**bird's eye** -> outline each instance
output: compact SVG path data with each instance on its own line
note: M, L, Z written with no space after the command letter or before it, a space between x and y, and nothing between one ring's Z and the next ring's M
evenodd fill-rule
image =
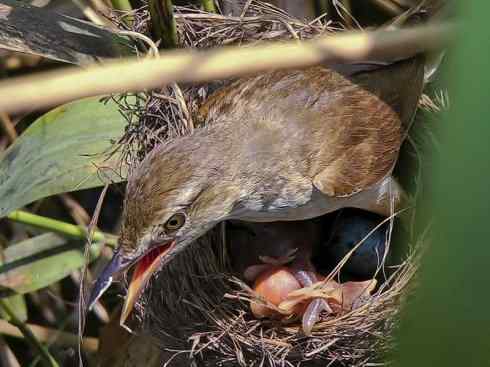
M173 215L172 215L165 224L165 229L170 232L175 231L181 228L184 224L186 219L185 214L181 213L177 213Z

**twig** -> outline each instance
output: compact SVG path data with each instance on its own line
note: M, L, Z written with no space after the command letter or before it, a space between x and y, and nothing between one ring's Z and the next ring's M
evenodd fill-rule
M11 220L19 222L52 231L69 236L81 239L86 239L88 234L87 228L45 217L30 213L25 211L18 210L10 213L7 217ZM117 244L117 238L116 236L98 231L93 232L92 240L98 242L104 242L108 245L115 247Z
M12 121L8 115L4 112L0 112L0 120L2 127L3 130L5 134L8 138L11 144L16 139L18 135L15 129L15 127Z
M448 45L455 28L453 24L431 24L404 29L367 32L347 32L333 36L330 35L302 43L296 41L288 42L263 44L251 47L230 47L200 52L192 50L167 51L157 58L139 60L133 59L93 66L83 69L66 69L11 79L0 83L0 110L14 112L35 108L45 107L88 96L155 88L175 82L202 82L256 73L265 71L310 66L322 63L330 63L357 62L365 60L392 60L410 56L422 52L438 50Z
M86 211L76 200L72 198L69 194L65 193L60 195L59 196L63 203L69 210L71 216L76 223L83 228L87 226L90 222L90 217ZM101 321L105 323L109 322L109 317L108 313L104 307L98 301L93 309L95 314ZM80 288L82 277L80 271L75 271L70 274L71 280ZM88 229L89 233L91 231Z
M89 288L89 284L87 283L89 258L92 241L104 199L110 185L106 184L103 189L98 199L96 207L88 227L87 243L85 244L84 255L85 263L81 272L77 309L78 317L78 350L79 364L83 366L82 354L83 334L85 329L87 312L86 297L84 297L88 294Z
M84 208L74 199L68 194L64 193L59 195L59 197L63 203L63 204L69 211L70 215L76 223L80 226L87 226L90 221L90 217Z
M397 16L403 13L404 9L397 3L393 1L389 0L371 0L372 4L373 3L379 8L385 12L389 15L393 16Z
M354 23L360 30L361 28L360 26L357 22L352 13L352 9L351 4L349 0L333 0L333 4L339 16L343 21L345 25L348 29L350 29L354 28Z
M21 367L21 366L16 357L3 337L0 337L0 365L4 366L13 367Z
M37 338L29 327L19 319L7 303L2 299L0 299L0 306L6 313L9 317L9 323L13 325L19 329L26 341L34 347L40 355L45 365L49 367L59 367L59 366L55 359L51 355L45 346L43 346Z
M46 343L51 342L55 345L62 346L68 346L73 347L77 345L78 337L74 334L42 326L30 324L26 324L26 325L40 342ZM20 338L24 337L23 336L22 332L13 325L4 320L0 320L0 334ZM91 337L84 337L83 350L90 353L94 353L97 352L99 342L97 338Z

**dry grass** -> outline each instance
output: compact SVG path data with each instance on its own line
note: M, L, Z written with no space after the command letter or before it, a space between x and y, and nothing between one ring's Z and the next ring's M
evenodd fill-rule
M325 33L339 30L330 23L324 24L320 18L308 24L303 23L289 16L281 10L269 4L254 1L249 4L242 17L229 17L204 12L197 9L176 6L176 21L178 36L182 47L191 48L210 48L226 45L251 45L264 40L273 40L310 39ZM129 162L139 161L157 144L173 137L191 132L198 123L192 117L209 94L229 81L219 81L202 85L173 85L160 90L137 94L137 103L128 103L127 95L117 99L128 120L128 125L126 133L120 142L126 153L125 156ZM138 21L133 24L134 31L149 32L149 17L147 9L143 7L135 14Z
M311 365L323 365L335 361L342 365L359 366L382 362L381 357L393 347L393 333L396 328L401 304L416 271L417 260L413 254L403 263L399 265L393 273L361 307L340 316L329 316L315 326L312 337L305 337L298 323L284 324L276 321L255 319L251 314L248 300L254 297L246 291L247 286L235 277L227 261L226 248L219 229L215 230L171 262L152 282L138 307L138 318L142 329L156 337L163 348L176 354L185 353L187 357L196 359L205 366L222 365L259 365L261 361L270 366L295 365L309 361Z

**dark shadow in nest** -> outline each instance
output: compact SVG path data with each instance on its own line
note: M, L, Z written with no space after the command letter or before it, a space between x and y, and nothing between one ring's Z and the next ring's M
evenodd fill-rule
M175 362L188 366L190 358L198 366L272 365L331 364L360 366L380 361L380 357L392 348L392 336L398 315L400 302L415 271L417 262L413 251L407 251L406 239L390 242L403 244L396 249L400 252L388 251L387 239L391 234L391 222L387 221L368 240L371 250L355 253L336 276L336 280L362 280L376 275L378 286L372 295L353 310L335 317L326 316L316 326L311 337L304 337L297 322L283 323L268 319L258 320L250 313L250 285L243 280L239 262L245 255L234 253L233 243L254 241L263 236L264 227L234 223L222 223L178 256L152 279L136 308L133 321L143 335L151 335L167 354L177 356ZM132 165L136 164L156 145L178 136L191 133L203 123L196 118L199 107L211 92L230 81L221 81L204 85L174 85L158 90L136 95L115 97L128 120L127 132L118 144L124 151L125 160ZM307 25L269 5L252 1L242 17L226 17L193 9L177 7L176 19L179 38L183 47L209 48L229 44L238 44L244 46L265 40L308 39L333 30L318 20ZM349 249L384 219L372 214L356 210L344 210L313 220L320 233L312 260L319 272L328 276ZM409 240L412 246L425 239L418 238ZM139 18L148 20L143 7ZM295 223L290 223L290 230L294 231ZM144 25L138 24L139 29L148 29ZM280 234L284 237L284 231L275 231Z

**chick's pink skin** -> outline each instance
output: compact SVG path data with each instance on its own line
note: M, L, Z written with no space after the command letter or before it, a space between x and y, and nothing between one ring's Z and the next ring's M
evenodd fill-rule
M275 306L279 306L287 297L291 292L301 288L301 285L291 272L289 268L282 266L274 266L268 265L269 268L261 273L255 280L253 290L255 291L256 295ZM253 302L251 304L251 310L255 317L260 318L278 316L282 316L268 306Z
M313 296L308 298L308 291L299 296L297 291L309 286L304 283L315 280L311 285L319 281L324 281L325 277L320 274L309 272L298 275L298 270L291 267L264 264L267 268L256 277L253 288L255 294L270 304L281 309L281 312L261 303L251 301L251 310L256 318L282 318L289 315L294 315L302 318L302 329L305 335L311 335L313 329L320 319L322 312L330 314L340 314L356 308L365 298L370 296L376 285L376 280L371 280L360 282L349 282L340 284L331 279L325 285L325 290L329 289L324 297Z

